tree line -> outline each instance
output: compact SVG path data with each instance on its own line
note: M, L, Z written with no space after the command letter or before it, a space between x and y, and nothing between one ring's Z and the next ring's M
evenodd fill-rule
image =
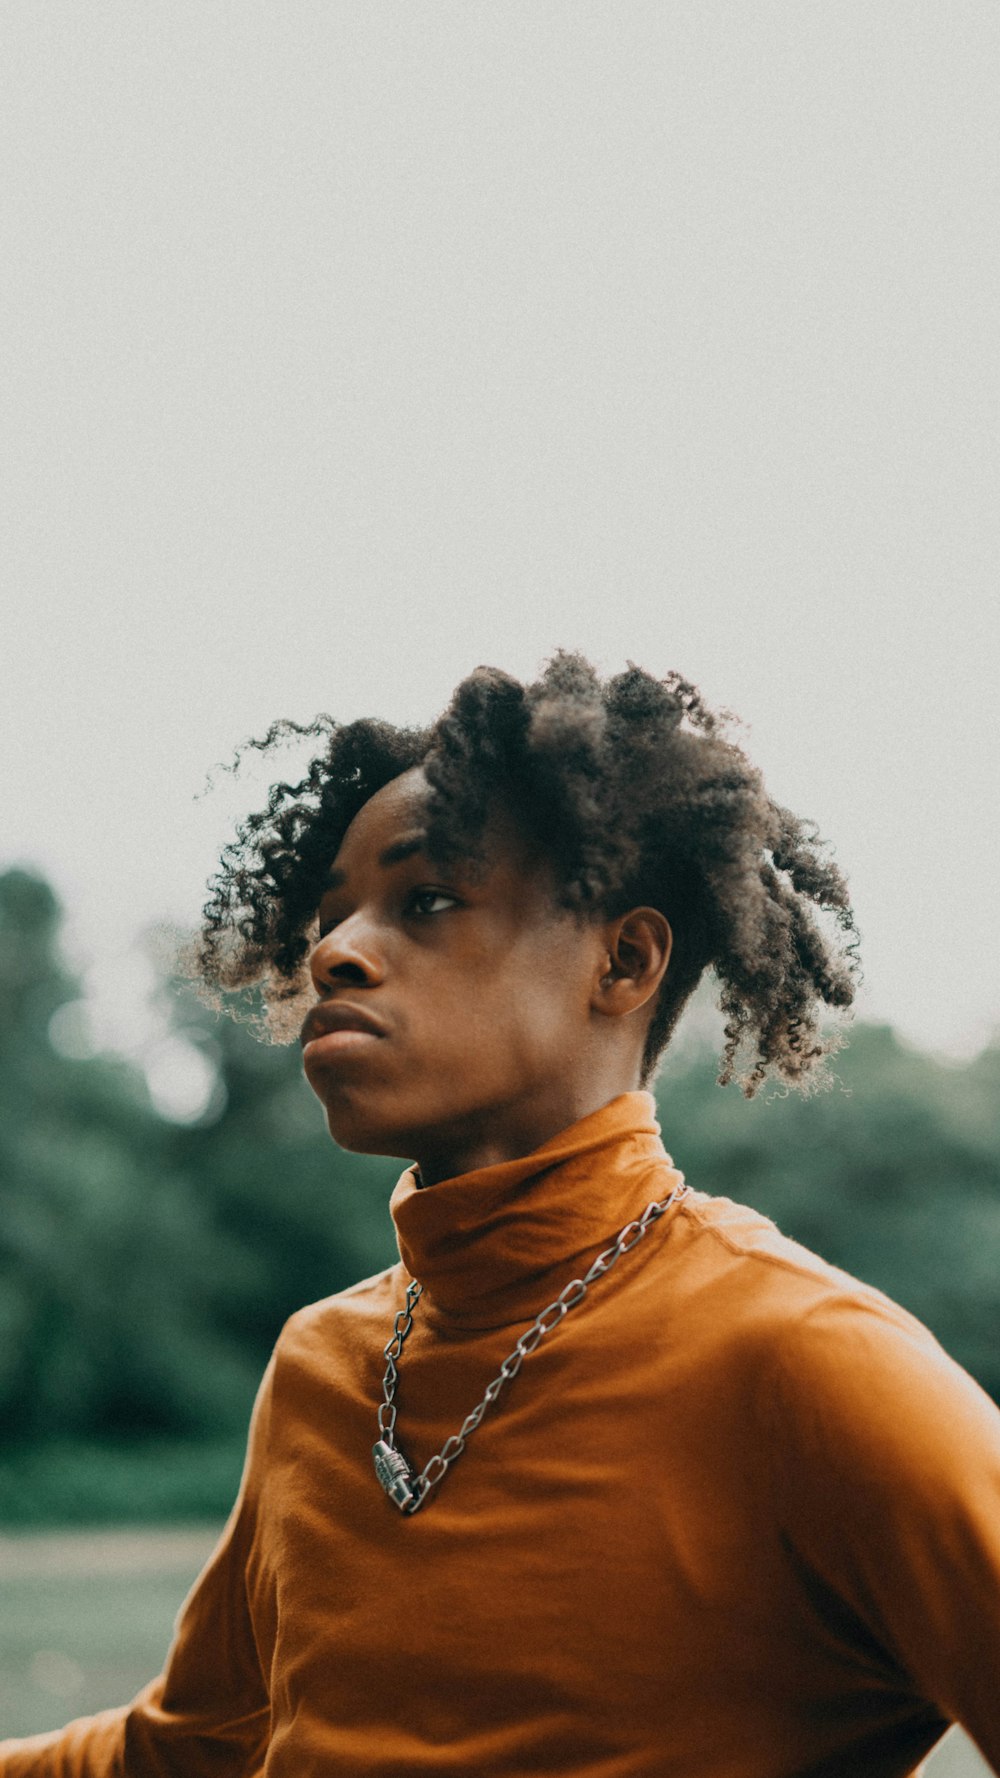
M252 1396L281 1325L292 1311L393 1263L398 1256L386 1201L404 1163L338 1151L302 1073L299 1048L267 1046L245 1025L205 1008L190 985L164 973L159 992L174 1034L211 1057L219 1085L205 1116L179 1123L158 1111L141 1067L113 1053L74 1056L53 1041L54 1020L82 994L62 945L63 910L43 876L19 868L0 875L0 1426L0 1523L225 1514L235 1493ZM676 1040L655 1087L664 1143L693 1186L755 1206L827 1260L887 1291L926 1323L946 1347L1000 1402L1000 1034L970 1063L948 1064L905 1045L889 1026L858 1023L834 1063L835 1089L806 1099L773 1091L750 1101L715 1084L716 1053L704 1039Z

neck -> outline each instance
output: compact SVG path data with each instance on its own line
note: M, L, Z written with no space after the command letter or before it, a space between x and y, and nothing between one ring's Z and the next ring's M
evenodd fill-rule
M416 1175L421 1188L529 1155L564 1130L626 1092L636 1090L632 1079L626 1083L562 1083L531 1100L476 1113L421 1139L415 1158Z
M501 1327L533 1315L606 1246L619 1229L682 1182L662 1145L654 1098L647 1092L632 1090L553 1135L531 1152L436 1182L434 1189L421 1190L412 1165L400 1178L390 1202L401 1259L409 1275L425 1286L420 1315L470 1327Z

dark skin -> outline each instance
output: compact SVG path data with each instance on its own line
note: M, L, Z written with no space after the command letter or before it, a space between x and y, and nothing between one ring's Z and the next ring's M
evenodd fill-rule
M671 952L672 932L662 912L642 906L614 918L585 921L555 904L548 865L529 854L510 818L498 812L489 830L487 867L477 880L467 868L441 868L420 849L394 863L379 863L381 854L420 835L429 787L419 767L393 780L366 803L348 828L332 866L344 878L319 903L319 936L308 961L318 997L369 1011L384 1026L384 1035L304 1049L305 1076L326 1109L329 1132L342 1148L416 1160L423 1185L524 1155L612 1099L638 1087L644 1040Z

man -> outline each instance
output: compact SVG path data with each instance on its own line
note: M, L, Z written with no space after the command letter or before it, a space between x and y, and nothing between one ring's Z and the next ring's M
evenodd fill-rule
M689 1187L662 1146L648 1084L687 998L711 964L727 1018L724 1072L752 1094L771 1072L806 1091L839 1041L820 1034L819 1006L851 1004L856 962L816 921L816 907L854 934L846 887L813 831L767 797L759 775L686 681L630 670L604 685L580 656L558 654L534 687L480 668L429 731L316 721L330 743L299 786L280 785L227 851L192 964L211 990L264 980L274 1032L300 1020L305 1073L340 1147L410 1160L390 1200L401 1263L290 1317L260 1386L240 1493L217 1549L184 1606L164 1671L130 1706L0 1750L1 1778L255 1774L276 1778L456 1774L591 1778L905 1778L956 1720L1000 1768L1000 1412L909 1313L789 1240L756 1212Z

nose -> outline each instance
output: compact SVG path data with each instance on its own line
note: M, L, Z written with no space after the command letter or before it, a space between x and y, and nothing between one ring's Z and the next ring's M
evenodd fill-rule
M384 969L372 925L357 914L338 924L316 942L310 954L309 965L314 985L319 993L339 980L357 985L373 986L383 979Z

